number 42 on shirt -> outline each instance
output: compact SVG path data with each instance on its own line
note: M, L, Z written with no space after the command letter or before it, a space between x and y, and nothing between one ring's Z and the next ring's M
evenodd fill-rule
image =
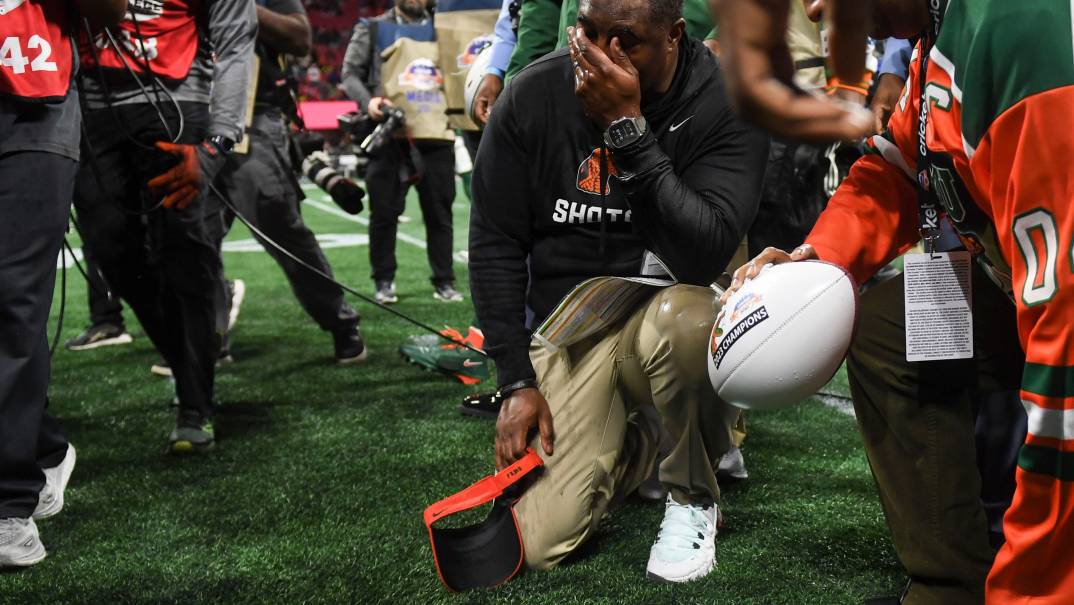
M51 44L40 35L34 34L23 44L22 38L15 36L5 37L0 48L0 64L4 68L11 69L14 74L24 74L28 64L31 71L59 71L56 63L50 60L52 52ZM24 47L30 51L38 51L32 60L24 54Z

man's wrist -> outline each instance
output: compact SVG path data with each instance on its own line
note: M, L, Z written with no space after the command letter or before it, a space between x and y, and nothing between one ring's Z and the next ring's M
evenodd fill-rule
M662 161L666 160L666 155L660 152L658 141L650 128L643 135L631 145L616 149L610 149L611 155L619 172L617 179L626 184L639 175L646 173L660 165Z
M536 379L532 378L527 378L506 385L500 386L498 389L500 396L504 398L508 397L516 391L527 388L537 388L538 386Z
M227 155L232 151L235 145L235 141L234 141L228 137L221 135L214 135L207 138L207 141L218 150L221 155Z
M489 352L495 365L498 379L498 385L507 385L525 379L534 379L536 375L529 354L529 344L521 342L521 334L520 341L509 346L493 347ZM486 330L486 345L488 345L490 337L489 330ZM477 317L482 318L480 311Z
M598 124L598 126L603 126L602 132L606 132L611 125L624 118L634 118L643 117L639 107L630 107L617 110L609 113L609 117L603 121L603 124Z
M486 75L492 75L498 77L502 82L505 78L505 71L499 68L491 66L486 67Z

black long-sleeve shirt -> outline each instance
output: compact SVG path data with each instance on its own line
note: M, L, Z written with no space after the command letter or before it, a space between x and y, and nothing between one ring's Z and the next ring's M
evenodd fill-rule
M642 106L650 133L628 150L604 155L602 133L586 116L574 92L574 77L566 51L553 52L521 72L498 99L479 150L474 172L470 240L470 279L477 316L486 336L486 348L496 363L501 385L535 376L527 354L532 330L574 286L592 276L639 276L646 251L654 252L681 282L707 286L723 271L755 216L768 150L768 137L737 118L731 108L716 59L698 41L683 41L676 72L670 90Z

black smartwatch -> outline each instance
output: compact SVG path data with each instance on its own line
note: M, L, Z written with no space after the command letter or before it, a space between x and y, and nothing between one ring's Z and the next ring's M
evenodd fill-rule
M235 142L225 136L219 135L213 135L206 140L219 150L221 154L226 155L232 151L235 145Z
M613 121L603 135L604 140L606 144L610 149L614 150L626 148L641 139L648 130L647 123L643 116L636 117L623 117Z

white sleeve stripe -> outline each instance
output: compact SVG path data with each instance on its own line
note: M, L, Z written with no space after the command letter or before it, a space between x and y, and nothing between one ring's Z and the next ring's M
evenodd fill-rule
M934 45L929 55L931 62L944 70L948 75L951 81L951 89L954 98L961 107L962 104L963 94L955 79L956 71L954 63L947 57ZM963 133L961 137L962 139L963 147L968 159L972 160L976 148L970 144ZM1072 0L1072 6L1074 6L1074 0Z
M1027 412L1028 418L1028 433L1035 436L1062 440L1074 440L1074 409L1066 409L1068 410L1043 408L1029 401L1023 400L1023 404Z
M910 168L898 147L881 135L874 135L871 140L881 155L886 161L902 170L905 175L913 181L916 182L915 172Z
M932 63L945 71L951 80L952 87L952 94L960 105L962 102L963 94L956 80L956 69L954 63L941 52L938 47L934 45L929 54L929 58Z
M963 134L962 139L963 146L968 160L972 160L976 150L975 147L970 144Z

